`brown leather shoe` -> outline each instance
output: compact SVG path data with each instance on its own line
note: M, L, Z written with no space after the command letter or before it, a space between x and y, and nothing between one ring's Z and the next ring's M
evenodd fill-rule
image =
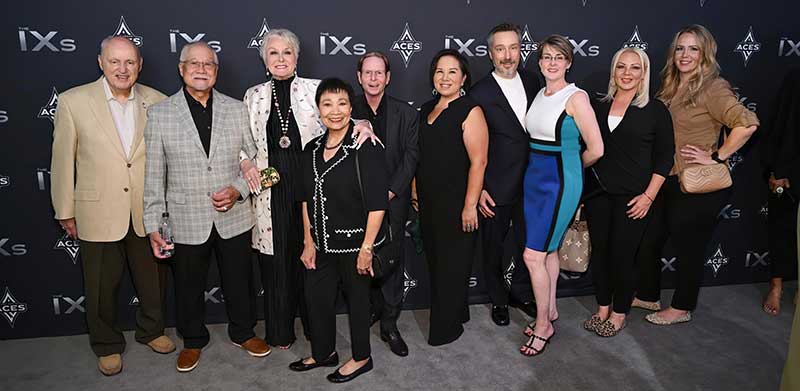
M183 349L180 353L178 358L176 367L179 372L188 372L193 370L198 365L201 353L201 349Z
M240 347L248 352L251 356L258 357L264 357L270 354L271 350L264 340L258 337L253 337L241 344L233 343L236 346Z
M98 362L98 368L101 373L107 376L115 375L121 372L122 368L122 360L120 354L110 354L112 355L103 356L99 357Z
M162 354L167 354L172 352L176 350L176 346L170 338L165 335L162 335L151 341L146 344L155 352Z

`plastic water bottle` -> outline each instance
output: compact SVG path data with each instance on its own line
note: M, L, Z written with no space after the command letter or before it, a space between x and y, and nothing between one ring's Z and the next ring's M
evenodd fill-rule
M171 257L174 253L174 247L172 226L170 221L168 212L163 212L159 227L159 233L162 240L166 243L168 247L162 247L160 250L162 256L167 257Z

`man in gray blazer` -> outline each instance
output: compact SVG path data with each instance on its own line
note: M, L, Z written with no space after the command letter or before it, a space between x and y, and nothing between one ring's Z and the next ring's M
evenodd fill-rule
M150 108L145 132L146 152L144 195L144 224L155 256L164 259L161 250L168 246L160 237L158 230L162 213L168 212L173 228L175 250L171 262L175 286L177 328L185 342L177 361L178 372L192 371L198 364L201 350L210 340L205 324L204 290L206 286L210 256L213 249L217 259L229 322L228 333L232 342L253 356L262 357L271 352L263 340L255 336L253 329L256 323L255 300L251 276L250 231L254 224L247 182L240 176L239 155L241 151L253 157L257 150L248 129L248 117L244 103L213 90L219 65L216 53L204 41L185 45L181 52L179 70L185 86L175 94Z

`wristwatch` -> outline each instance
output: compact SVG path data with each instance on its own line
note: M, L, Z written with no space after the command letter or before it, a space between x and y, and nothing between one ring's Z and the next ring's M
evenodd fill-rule
M725 163L725 160L719 158L718 151L716 151L711 154L711 159L718 163Z

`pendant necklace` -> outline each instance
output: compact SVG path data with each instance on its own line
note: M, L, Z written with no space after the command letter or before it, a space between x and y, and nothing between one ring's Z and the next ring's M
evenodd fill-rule
M278 98L276 92L275 82L273 81L271 85L274 102L275 110L278 115L279 123L282 136L280 138L278 143L281 148L286 149L291 146L291 141L288 135L289 126L289 122L291 117L291 107L290 105L287 111L285 120L282 113L281 114L280 106L278 102Z

